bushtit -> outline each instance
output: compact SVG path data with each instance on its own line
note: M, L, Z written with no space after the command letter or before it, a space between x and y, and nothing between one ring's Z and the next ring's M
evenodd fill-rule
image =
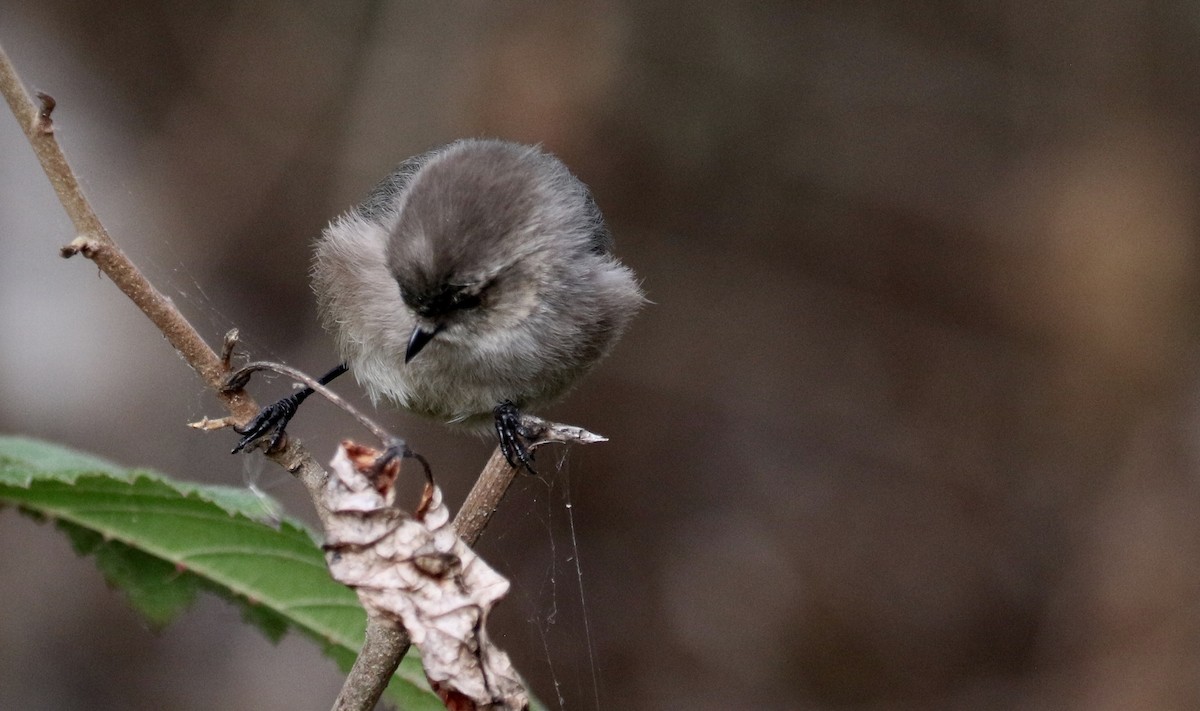
M521 437L518 410L543 407L562 396L609 351L645 299L632 273L611 254L612 238L587 188L555 157L534 147L495 140L460 140L405 161L370 193L364 202L330 222L317 243L312 275L323 323L335 335L344 363L321 379L324 384L349 368L375 401L383 397L414 413L453 425L478 430L493 425L509 464L530 466L530 455ZM301 391L267 408L245 430L235 452L268 433L275 445L296 407L311 391Z

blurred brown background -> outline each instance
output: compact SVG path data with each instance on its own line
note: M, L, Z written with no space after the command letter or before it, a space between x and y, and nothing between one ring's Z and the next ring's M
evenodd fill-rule
M653 302L608 362L551 416L610 435L611 444L571 451L561 471L519 481L481 549L517 586L494 619L499 638L550 708L902 710L953 709L1200 709L1200 541L1196 343L1200 130L1200 8L1189 2L666 3L654 0L568 5L524 3L101 3L42 0L0 6L0 39L30 85L57 97L59 136L112 234L213 342L235 324L254 357L275 357L317 374L336 362L306 284L309 245L326 221L355 201L402 158L460 136L487 135L545 144L590 185ZM150 325L87 261L57 258L72 230L11 117L0 121L0 430L36 435L192 480L257 485L310 518L300 487L260 459L230 457L231 433L199 434L182 425L220 408ZM327 709L341 677L309 642L292 636L276 648L239 622L236 610L209 598L163 632L150 631L52 529L0 511L0 709ZM490 447L384 409L380 417L430 458L456 506ZM292 429L319 453L360 430L326 405L309 405ZM279 380L253 385L262 401L286 391ZM583 616L575 558L582 560Z

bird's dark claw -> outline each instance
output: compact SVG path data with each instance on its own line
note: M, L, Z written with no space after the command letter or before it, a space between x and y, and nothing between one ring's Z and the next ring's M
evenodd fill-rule
M373 475L377 477L394 461L414 456L404 441L396 439L385 442L385 448L378 456L372 468Z
M285 434L285 428L296 412L300 402L304 399L293 394L263 408L255 418L244 427L233 427L238 434L243 435L231 453L237 454L264 437L270 436L266 451L273 451L279 446Z
M530 474L537 475L532 465L534 458L533 453L525 442L532 436L521 423L520 412L512 402L506 401L494 408L495 427L500 449L510 466L517 468L524 467Z

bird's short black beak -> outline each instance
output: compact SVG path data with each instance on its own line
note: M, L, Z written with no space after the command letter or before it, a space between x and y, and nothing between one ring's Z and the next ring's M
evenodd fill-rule
M440 325L431 330L426 329L419 325L413 328L407 347L405 358L405 363L411 361L437 334L441 329Z

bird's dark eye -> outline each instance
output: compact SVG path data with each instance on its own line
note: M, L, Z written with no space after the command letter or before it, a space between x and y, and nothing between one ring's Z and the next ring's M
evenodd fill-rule
M475 285L459 285L444 283L437 287L430 289L414 290L406 289L397 278L402 300L417 314L426 318L435 319L446 316L453 312L475 309L481 305L482 297Z
M459 310L468 310L478 307L481 303L481 297L477 294L464 291L458 291L453 298L453 304L452 308Z

